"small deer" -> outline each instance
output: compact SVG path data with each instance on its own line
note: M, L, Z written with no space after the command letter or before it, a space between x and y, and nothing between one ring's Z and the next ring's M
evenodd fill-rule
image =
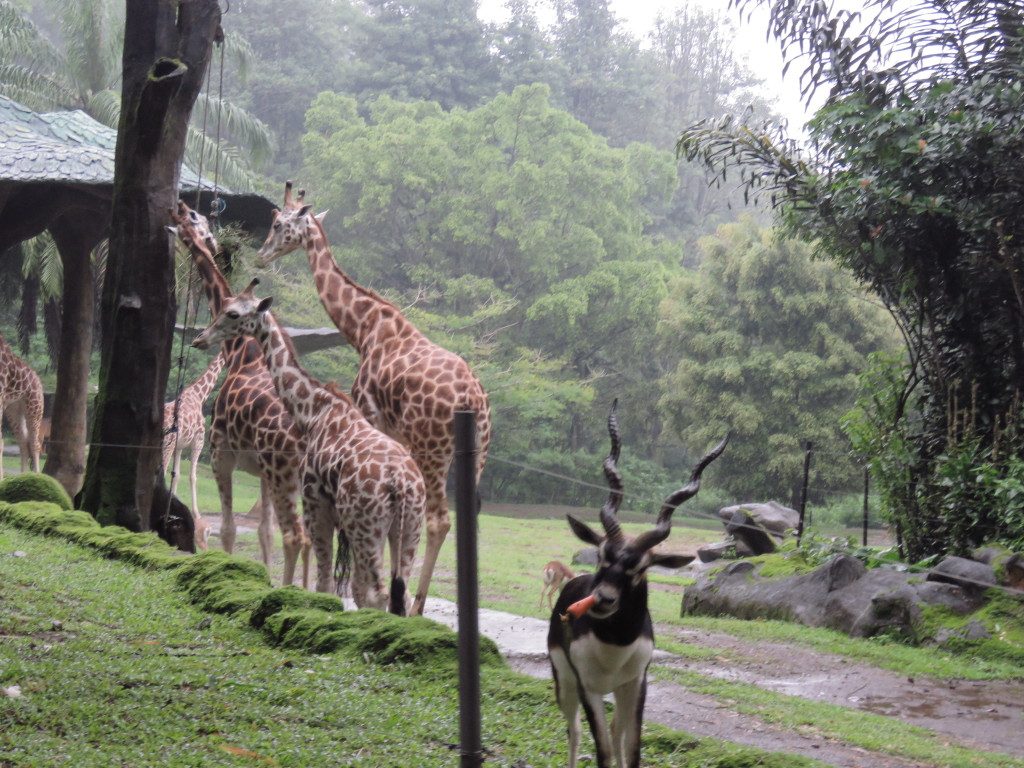
M543 567L542 574L544 584L540 596L539 607L543 606L545 596L547 596L549 610L553 609L554 598L563 582L573 579L575 576L574 572L561 562L553 559Z
M692 561L694 556L659 554L652 549L669 536L673 510L699 491L702 471L724 451L728 436L697 463L689 483L664 499L655 527L631 539L622 532L616 515L622 499L622 482L617 463L621 451L615 401L608 419L611 449L603 468L611 492L600 513L604 536L569 514L569 525L576 537L598 548L598 570L593 574L585 574L568 581L556 602L549 625L548 652L552 668L557 702L567 722L569 749L568 768L576 768L580 735L579 704L583 705L597 750L597 768L611 768L613 757L618 768L638 768L640 761L640 735L646 691L647 672L654 648L653 624L648 608L647 569L654 564L678 569ZM614 692L615 712L610 731L606 723L603 695Z

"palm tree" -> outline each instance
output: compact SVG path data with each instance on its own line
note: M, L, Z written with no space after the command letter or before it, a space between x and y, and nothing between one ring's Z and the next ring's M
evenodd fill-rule
M27 13L13 0L0 0L0 92L36 110L81 109L101 123L116 129L120 113L120 57L123 41L124 5L113 0L44 0L35 13ZM270 158L273 143L268 126L239 107L207 91L200 95L186 147L186 160L195 168L211 169L216 162L222 182L243 190L253 187L254 170ZM243 38L229 34L223 44L225 57L244 75L253 53ZM217 78L212 78L212 88L218 88Z

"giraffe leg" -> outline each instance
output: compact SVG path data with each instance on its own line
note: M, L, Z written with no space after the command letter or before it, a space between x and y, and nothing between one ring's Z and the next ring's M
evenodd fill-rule
M39 436L41 420L41 407L38 411L30 405L26 414L26 437L28 453L31 461L32 471L38 473L40 470L40 455L41 449Z
M442 474L439 478L436 474L428 479L425 475L426 487L426 513L427 543L418 583L416 596L412 610L412 615L422 615L432 575L440 550L451 527L444 485L445 479Z
M316 591L328 593L334 591L332 567L335 524L333 512L329 503L320 493L316 485L307 479L303 487L303 504L305 527L311 539L316 562Z
M217 485L220 499L222 520L220 536L223 549L229 553L233 552L236 534L236 526L233 515L232 482L231 478L234 467L233 458L220 447L216 433L213 440L212 469Z
M270 483L262 478L260 484L260 497L258 502L261 506L258 528L258 536L261 552L261 558L264 564L269 570L273 547L272 518L276 515L271 495Z
M7 404L8 424L15 436L15 440L19 447L20 472L24 473L28 467L29 449L27 442L27 432L25 406L23 401L15 400Z
M297 512L297 500L298 490L292 483L279 480L275 483L267 482L269 496L265 497L271 499L278 524L282 534L282 544L284 555L283 585L287 586L293 584L296 565L300 552L304 545L305 533Z
M199 456L202 450L203 444L202 441L193 444L191 455L190 479L192 502L192 512L194 520L195 535L197 548L205 551L208 547L209 526L202 518L198 504L197 489L197 473Z
M180 472L181 458L183 451L183 446L179 445L174 445L173 452L171 476L169 491L171 495L175 495L178 482L180 478Z
M351 538L353 564L352 573L352 590L353 598L359 608L369 607L381 610L387 610L388 592L384 577L383 550L384 541L374 541L372 537L363 535Z
M4 475L3 452L4 448L3 431L3 422L5 414L5 404L2 398L0 401L0 480L4 480Z

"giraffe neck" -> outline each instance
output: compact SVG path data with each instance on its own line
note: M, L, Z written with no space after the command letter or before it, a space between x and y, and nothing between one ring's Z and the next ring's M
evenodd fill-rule
M309 432L316 417L314 402L317 392L324 387L319 381L310 376L300 364L290 339L270 313L266 312L260 315L254 334L262 349L267 368L274 382L278 395L302 433Z
M204 402L212 390L223 367L224 361L224 354L218 354L210 364L202 376L190 385L188 389L197 396L199 403Z
M222 307L231 296L230 286L218 267L214 258L204 243L198 238L191 238L188 243L190 254L203 282L209 306L211 317L218 317ZM246 349L253 342L249 339L240 337L224 342L221 346L221 353L217 358L224 358L220 361L231 369L243 365L254 356L254 352Z
M396 307L372 291L356 283L337 264L330 249L324 230L315 217L310 216L303 242L322 304L336 326L350 344L363 355L371 344L378 345L390 335L398 335L408 323Z

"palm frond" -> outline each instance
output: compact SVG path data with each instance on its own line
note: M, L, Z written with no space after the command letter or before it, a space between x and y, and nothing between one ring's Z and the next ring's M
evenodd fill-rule
M124 25L120 10L123 6L110 0L51 0L55 7L68 66L69 77L74 79L81 95L110 88L112 84L111 66L116 64L116 59L111 58L112 31Z
M87 101L86 110L92 117L107 126L115 129L118 127L121 109L120 93L109 89L92 94Z
M28 65L17 63L1 63L0 68L0 91L32 108L45 110L63 106L73 102L75 97L74 92L68 89L64 83L37 70Z
M256 53L247 39L235 30L225 35L223 44L225 59L231 62L230 65L243 83L247 80L249 73L257 58Z
M254 172L236 148L223 141L218 144L214 139L198 130L194 126L190 126L186 139L186 147L185 156L192 168L198 171L201 166L203 178L216 181L220 184L231 187L239 191L253 189L256 178Z
M799 79L802 94L808 99L815 91L828 87L833 100L858 90L894 97L900 94L914 94L938 80L973 80L982 74L1019 78L1024 72L1024 14L1017 0L902 0L865 0L860 11L843 10L820 0L730 0L742 12L761 6L769 11L769 31L779 42L788 65L802 59L806 65Z
M23 11L9 0L0 0L0 55L5 61L11 53L25 53L30 51L42 42L46 42L38 29Z
M23 245L23 252L22 273L24 277L34 276L39 282L39 292L44 301L61 297L63 289L63 266L54 239L46 232L28 240Z
M207 109L207 134L216 138L218 124L220 128L219 138L223 141L229 141L249 156L251 163L255 166L259 166L271 157L273 150L273 136L268 126L245 110L227 100L202 92L193 111L193 125L201 129L202 111Z

